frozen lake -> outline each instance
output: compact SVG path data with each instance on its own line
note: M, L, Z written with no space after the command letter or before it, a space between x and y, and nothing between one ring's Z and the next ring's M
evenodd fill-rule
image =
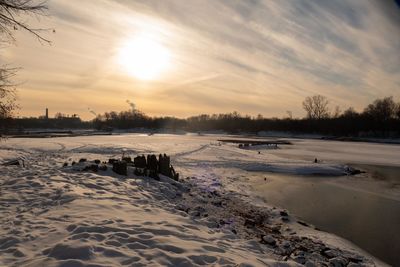
M399 262L398 256L400 237L398 229L400 224L400 184L399 173L400 161L398 155L400 146L396 145L312 140L290 139L293 145L279 145L277 150L267 146L257 146L246 149L239 148L237 144L219 142L220 139L237 137L218 135L167 135L124 134L109 136L94 136L36 139L20 138L10 139L0 145L0 160L15 157L22 157L40 153L64 155L66 160L73 154L81 157L105 159L109 157L120 157L123 153L133 155L152 153L166 153L171 156L175 169L184 176L197 176L200 182L212 187L219 184L208 185L210 180L218 181L227 188L247 196L255 201L262 199L269 205L275 205L286 209L291 213L327 232L332 232L349 240L373 255L391 264ZM345 176L347 165L356 166L367 171L367 173L354 176ZM313 163L316 157L320 163Z

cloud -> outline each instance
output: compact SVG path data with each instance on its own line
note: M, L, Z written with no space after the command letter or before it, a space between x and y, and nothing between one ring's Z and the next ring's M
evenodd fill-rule
M284 116L287 110L292 110L294 114L302 115L301 102L305 96L318 93L327 96L333 103L344 107L353 106L360 109L375 98L391 95L400 98L400 10L394 1L298 0L267 1L259 0L195 0L191 1L169 0L162 1L106 0L92 1L61 0L49 2L52 18L41 22L55 27L58 33L52 36L54 44L51 48L32 43L32 37L21 35L19 47L10 47L1 58L25 67L20 77L27 82L20 90L22 106L31 112L34 108L32 104L32 94L23 94L30 90L46 92L51 90L53 95L64 95L68 91L79 96L81 111L77 108L69 113L87 113L87 106L93 107L98 113L114 107L117 111L126 108L125 99L135 99L139 108L151 114L184 116L207 112L225 112L236 110L254 115L260 113L266 116ZM157 37L173 54L172 68L158 80L145 84L123 74L115 62L115 56L121 42L143 31Z

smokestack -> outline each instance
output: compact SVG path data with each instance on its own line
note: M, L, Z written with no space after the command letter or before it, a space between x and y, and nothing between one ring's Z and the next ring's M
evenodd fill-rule
M48 116L48 108L46 108L45 117L46 119L50 118Z

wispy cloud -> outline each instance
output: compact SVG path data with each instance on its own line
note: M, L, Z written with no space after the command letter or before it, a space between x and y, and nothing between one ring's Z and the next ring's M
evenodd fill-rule
M273 1L251 0L195 0L191 1L169 0L160 1L156 0L138 1L128 0L64 1L49 1L52 18L41 21L56 28L57 33L51 36L55 45L49 47L36 44L27 36L21 36L19 47L11 47L4 51L3 59L25 67L20 77L26 81L19 91L23 114L34 111L40 98L37 92L62 96L66 94L80 95L75 98L79 103L62 112L78 113L89 118L88 105L100 113L111 108L118 110L126 108L125 99L135 99L138 107L148 113L158 115L165 114L181 116L207 112L224 112L236 110L246 113L283 116L288 109L301 116L301 102L305 96L318 93L325 95L335 104L360 108L375 98L390 95L400 98L400 9L394 1L386 0L379 1L321 0ZM123 40L143 31L159 36L162 43L171 50L173 57L172 68L157 81L144 83L122 74L114 61L119 45ZM55 109L62 106L64 99L55 97L53 103L40 103Z

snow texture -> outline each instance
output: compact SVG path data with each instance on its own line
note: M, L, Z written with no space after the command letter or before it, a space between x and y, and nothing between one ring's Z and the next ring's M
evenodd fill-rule
M285 211L258 203L249 193L246 184L241 182L248 171L270 171L297 175L312 174L338 176L346 173L346 162L367 152L380 153L373 163L399 164L393 157L396 150L387 145L352 144L356 149L338 142L296 141L294 146L287 145L274 150L260 148L260 153L217 141L221 136L121 134L113 136L93 136L37 139L21 138L10 139L0 144L0 163L16 158L24 160L25 166L1 166L0 189L0 266L218 266L291 266L327 264L338 266L374 266L383 264L346 241L333 235L317 231L305 223L301 224ZM78 165L71 166L71 162L81 158L106 160L111 157L132 156L149 153L166 153L170 155L175 168L185 178L180 183L164 177L158 182L150 178L133 176L132 169L127 177L117 175L110 170L95 173L76 171ZM315 157L326 159L316 164L310 159ZM346 155L339 157L340 149L347 149ZM370 156L365 156L365 160L371 162ZM68 167L62 167L64 162L68 163Z

